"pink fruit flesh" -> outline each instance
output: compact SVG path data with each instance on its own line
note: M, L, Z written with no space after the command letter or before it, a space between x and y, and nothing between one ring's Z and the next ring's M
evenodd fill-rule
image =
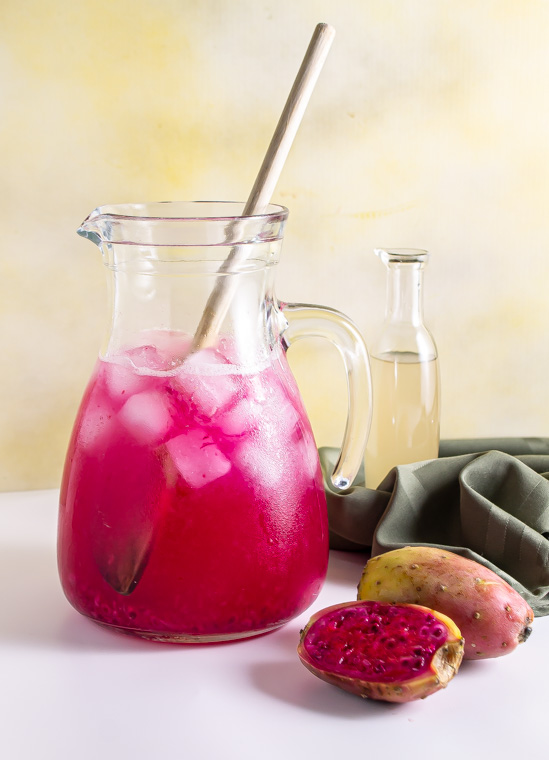
M463 644L460 633L451 620L426 608L415 605L395 605L364 601L337 605L315 614L303 632L298 652L304 665L320 678L361 696L388 701L400 702L424 697L445 686L458 669L463 651Z

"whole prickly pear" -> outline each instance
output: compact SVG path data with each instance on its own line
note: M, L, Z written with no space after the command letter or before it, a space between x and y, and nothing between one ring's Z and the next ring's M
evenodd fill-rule
M303 664L317 677L361 697L392 702L405 702L425 697L445 687L458 670L463 656L463 640L457 626L444 615L421 606L404 604L395 605L366 601L360 601L335 605L315 613L301 634L298 653Z
M445 550L429 547L414 546L394 550L370 559L366 565L358 587L358 598L397 603L413 603L428 606L443 613L455 621L465 639L464 658L469 659L481 659L498 657L509 653L529 637L534 615L529 605L508 583L483 565Z

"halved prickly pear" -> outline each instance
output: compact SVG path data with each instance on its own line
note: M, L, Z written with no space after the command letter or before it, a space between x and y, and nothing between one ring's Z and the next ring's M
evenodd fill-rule
M395 603L413 603L428 606L449 616L459 627L465 639L464 658L469 659L483 659L497 657L510 653L529 636L534 615L529 605L509 584L489 569L474 561L448 551L432 547L414 546L393 550L368 560L358 587L358 598Z
M361 697L392 702L405 702L425 697L445 687L458 670L463 656L463 639L455 623L444 615L419 605L403 604L396 605L369 601L358 601L335 605L315 613L301 634L298 653L303 664L317 677Z

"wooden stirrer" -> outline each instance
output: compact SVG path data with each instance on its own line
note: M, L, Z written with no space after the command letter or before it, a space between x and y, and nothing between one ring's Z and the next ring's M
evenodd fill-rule
M317 80L326 59L335 34L334 28L327 24L321 22L316 27L276 128L252 189L243 211L242 217L261 214L269 203ZM193 339L191 353L214 343L220 327L228 310L236 283L233 277L220 277L210 295ZM239 245L233 247L219 271L225 273L237 271L239 266L246 258L245 246Z

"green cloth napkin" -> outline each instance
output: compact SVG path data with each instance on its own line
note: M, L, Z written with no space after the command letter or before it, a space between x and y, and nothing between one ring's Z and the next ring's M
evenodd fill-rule
M549 438L534 438L536 437L520 438L488 438L466 439L451 439L441 440L439 446L439 457L446 457L478 452L484 452L492 450L496 450L516 456L531 454L544 454L549 455Z
M322 447L319 451L328 506L331 548L355 551L371 550L372 556L408 545L438 546L474 560L488 567L502 577L528 601L537 616L549 614L549 439L484 439L480 440L441 442L439 459L394 467L375 490L364 487L364 472L360 472L352 487L345 493L336 492L328 479L339 454L337 449ZM445 452L468 449L469 453L445 457ZM486 443L499 445L499 449L483 449ZM528 452L519 455L517 448Z

